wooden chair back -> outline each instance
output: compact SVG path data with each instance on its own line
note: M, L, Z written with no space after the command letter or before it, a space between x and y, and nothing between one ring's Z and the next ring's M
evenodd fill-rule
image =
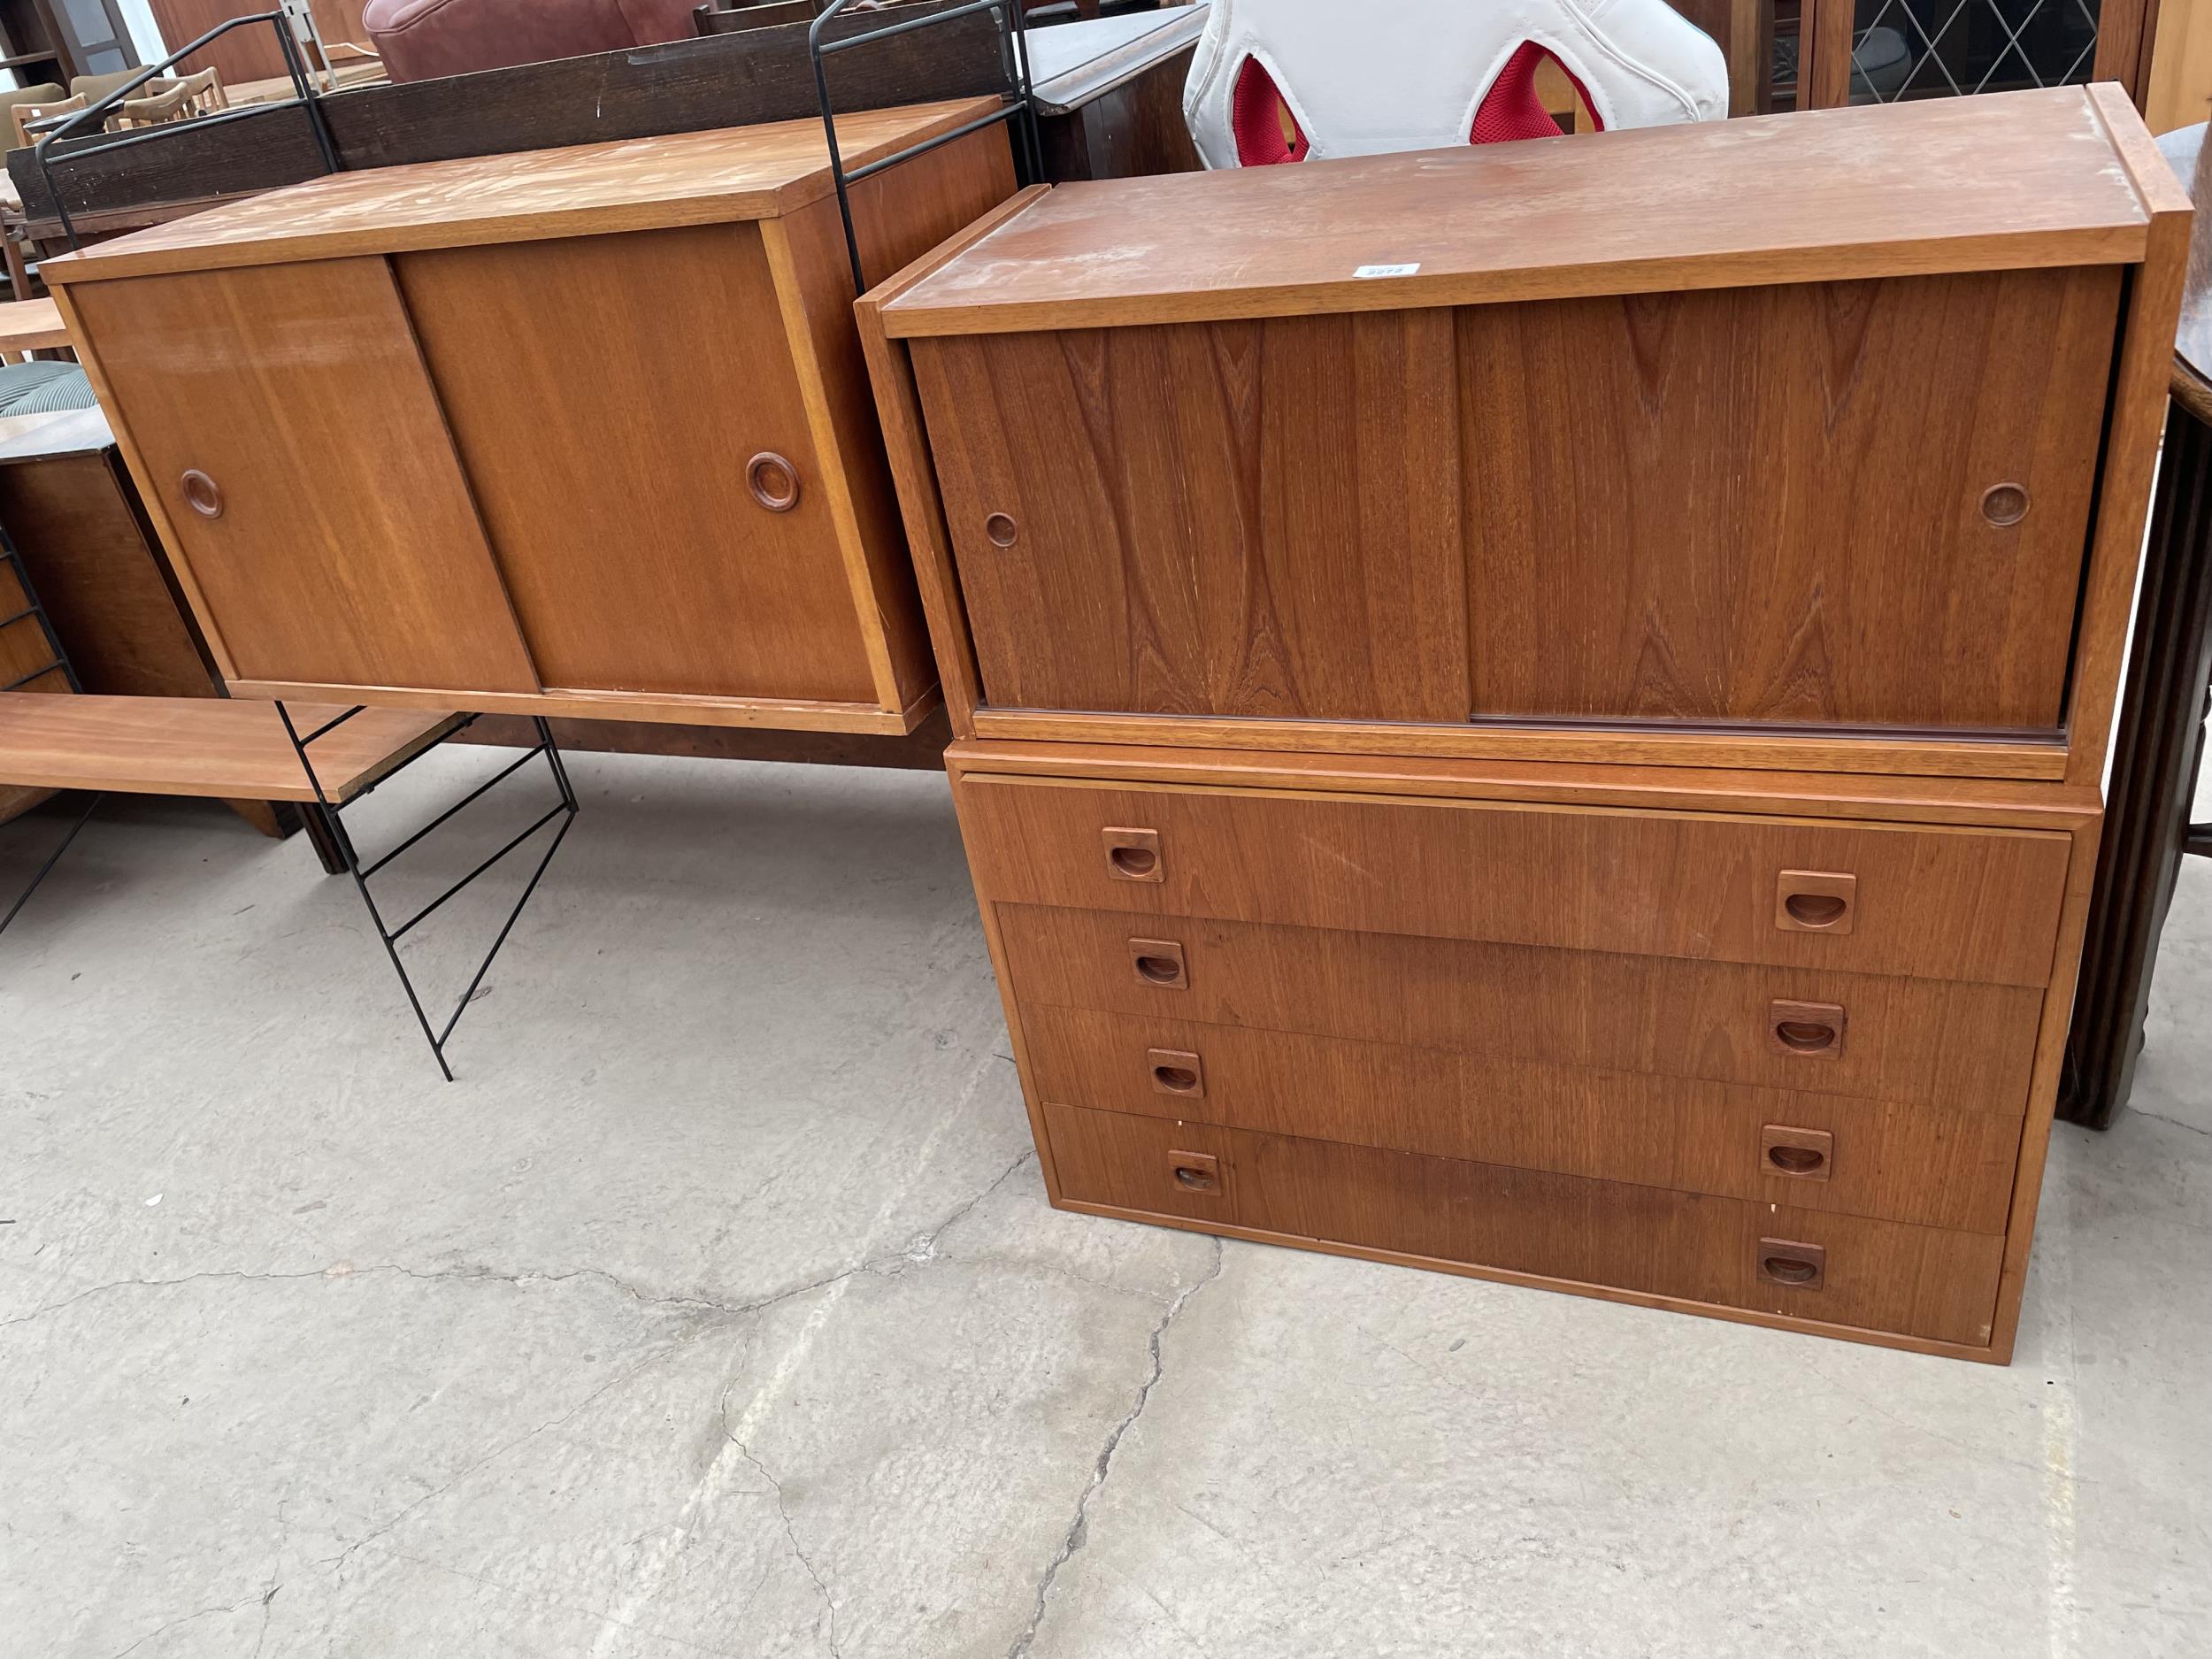
M81 111L87 107L88 100L83 95L42 103L18 103L10 111L16 148L30 145L39 134L28 131L31 124L50 118L58 117Z
M219 69L212 66L178 80L165 89L150 96L122 100L111 119L119 127L144 127L212 113L229 107Z

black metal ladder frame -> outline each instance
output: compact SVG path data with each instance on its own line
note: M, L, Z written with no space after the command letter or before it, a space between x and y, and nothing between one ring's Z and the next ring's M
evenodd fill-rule
M364 711L366 705L355 705L303 736L282 700L275 707L317 798L311 810L357 890L446 1081L455 1080L446 1053L447 1043L580 811L576 796L547 719L533 718L539 742L365 866L342 818L342 810L367 797L374 789L439 746L432 743L343 803L327 797L308 752L316 741ZM541 754L559 795L557 803L396 927L388 923L370 887L369 879ZM435 1031L398 949L399 940L557 817L563 820L442 1028ZM457 730L464 729L480 717L470 713Z
M319 94L311 84L302 51L281 10L236 17L216 26L184 47L147 67L87 108L34 123L41 129L33 154L69 249L74 252L81 244L72 214L53 180L54 144L87 126L104 133L108 113L142 87L234 29L264 24L273 26L294 92L292 103L242 105L192 118L188 122L165 123L96 142L87 140L62 152L58 158L65 162L165 138L180 127L196 128L256 117L280 108L303 108L327 173L342 171Z

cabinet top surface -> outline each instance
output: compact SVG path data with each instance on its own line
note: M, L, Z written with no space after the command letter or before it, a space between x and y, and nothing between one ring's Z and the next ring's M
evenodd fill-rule
M772 217L794 211L833 191L822 123L811 119L334 174L229 204L44 262L41 272L55 285L114 277L647 229ZM855 168L999 108L993 97L851 113L838 118L840 148L847 168Z
M2016 267L2140 261L2154 214L2187 211L2186 198L2120 89L2108 84L1926 101L1407 154L1055 186L940 263L913 267L877 291L889 333L906 336L1184 321Z

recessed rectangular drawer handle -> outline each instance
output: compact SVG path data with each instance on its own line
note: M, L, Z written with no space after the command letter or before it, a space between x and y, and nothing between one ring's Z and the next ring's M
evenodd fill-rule
M1757 1243L1757 1276L1763 1282L1801 1290L1820 1290L1824 1285L1825 1251L1817 1244L1762 1237Z
M1214 1194L1222 1191L1217 1157L1211 1155L1182 1150L1171 1149L1168 1153L1171 1174L1179 1189L1193 1193Z
M1133 971L1140 984L1156 988L1189 989L1183 945L1179 941L1141 939L1131 939L1128 942Z
M1784 931L1848 935L1853 930L1855 915L1856 876L1847 873L1786 870L1779 873L1774 920L1776 927Z
M1847 1027L1846 1011L1841 1005L1776 999L1770 1005L1768 1023L1770 1040L1775 1050L1786 1056L1832 1059L1841 1055Z
M1761 1173L1805 1180L1827 1181L1833 1171L1833 1135L1829 1132L1770 1124L1763 1126L1761 1141Z
M1159 883L1164 879L1158 831L1146 828L1107 827L1102 832L1110 878L1137 882Z
M1202 1060L1195 1052L1148 1049L1146 1060L1156 1091L1185 1099L1203 1099L1205 1092Z

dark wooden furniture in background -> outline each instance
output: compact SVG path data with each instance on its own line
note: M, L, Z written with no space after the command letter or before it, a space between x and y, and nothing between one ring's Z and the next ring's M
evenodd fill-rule
M1789 0L1798 15L1797 108L1830 108L1854 103L1895 102L2097 81L2117 81L2140 109L2147 95L2160 0L2080 0L2080 4L2032 5L2008 12L1995 4L1916 6L1908 0ZM1869 47L1867 36L1877 28L1888 35Z
M223 686L186 607L101 411L92 409L50 415L0 418L0 524L7 526L65 653L88 694L132 697L212 698L223 695ZM271 836L297 827L297 816L278 802L240 798L227 801L247 821Z
M1538 144L1032 189L859 304L954 728L954 787L1050 1194L1063 1207L1370 1256L1986 1361L2011 1354L2095 854L2101 773L2179 298L2187 204L2123 93L2104 86L1631 132L1587 144ZM1692 176L1705 211L1637 210Z
M22 696L68 695L73 693L65 650L59 655L42 622L28 574L4 548L0 548L0 687ZM35 786L0 780L0 824L6 824L42 803L53 791ZM4 903L11 908L15 902L12 895Z
M2141 1048L2159 944L2182 861L2190 853L2212 856L2212 826L2192 824L2193 806L2203 760L2208 686L2212 684L2212 222L2200 225L2171 365L2171 395L2133 636L2113 752L2106 826L2087 929L2058 1114L2089 1127L2108 1128L2129 1098ZM2159 147L2183 178L2195 177L2203 196L2203 125L2162 137Z
M1126 177L1196 170L1201 164L1181 111L1183 87L1207 10L1203 4L1145 12L1035 30L1028 36L1033 80L1047 179L1055 181Z
M350 171L820 118L817 91L806 50L807 24L793 24L427 81L345 88L319 100L342 168ZM67 140L55 146L57 184L73 211L96 216L193 211L211 203L315 179L327 171L305 111L288 103L223 124L185 124L159 142L71 163L67 152L99 139ZM974 14L836 58L832 90L840 113L995 94L1005 86L996 27L987 14ZM27 150L7 157L35 239L59 234L50 195ZM862 32L881 25L866 13L837 19L831 35ZM265 28L233 31L233 38L274 35Z
M46 272L218 666L238 695L541 715L905 733L935 704L935 680L851 315L851 274L819 122L791 123L336 176L229 205L48 262ZM987 127L856 185L852 202L864 258L889 272L1004 198L1013 184L1004 132ZM852 167L950 131L995 106L971 101L845 117L839 135Z
M210 67L218 68L225 82L237 83L284 76L289 73L273 29L265 27L233 30L178 67L187 73ZM185 45L221 23L252 12L274 9L274 0L242 4L242 0L148 0L149 7L170 50Z
M0 0L0 66L14 72L12 85L65 84L80 76L111 73L134 65L139 58L116 0Z

